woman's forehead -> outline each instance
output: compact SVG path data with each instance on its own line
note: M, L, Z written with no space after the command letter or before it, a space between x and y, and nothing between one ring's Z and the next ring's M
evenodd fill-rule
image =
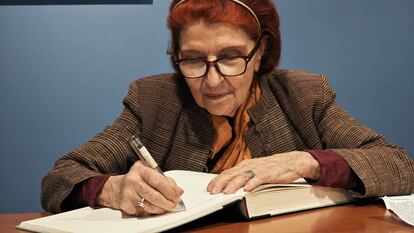
M254 42L243 29L232 25L220 23L211 24L207 24L203 22L199 22L188 26L183 29L180 36L180 46L181 50L194 50L223 49L229 47L239 47L241 48L250 46L250 44L254 44Z

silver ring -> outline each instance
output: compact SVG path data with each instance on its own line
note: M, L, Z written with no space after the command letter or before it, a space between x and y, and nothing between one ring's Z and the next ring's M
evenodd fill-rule
M141 207L147 212L149 210L149 206L145 203L145 199L143 198L142 198L138 201L137 201L136 205Z
M247 170L243 172L245 173L243 174L245 174L247 178L251 179L255 177L255 173L251 170Z

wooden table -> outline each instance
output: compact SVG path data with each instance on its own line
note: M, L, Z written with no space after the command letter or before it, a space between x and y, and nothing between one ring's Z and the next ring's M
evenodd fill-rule
M361 203L359 204L350 204L342 206L329 207L282 215L249 222L245 222L232 212L226 211L221 211L211 215L174 229L169 232L203 232L226 233L230 232L245 233L253 233L274 232L291 233L312 232L325 233L338 232L379 233L383 232L414 233L414 227L407 224L402 221L391 212L387 211L384 206L378 203ZM22 221L45 216L45 213L23 213L19 214L0 214L0 232L11 232L9 233L24 232L13 228Z

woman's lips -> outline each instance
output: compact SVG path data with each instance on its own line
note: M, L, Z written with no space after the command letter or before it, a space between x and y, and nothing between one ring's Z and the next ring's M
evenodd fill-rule
M224 97L230 93L221 93L219 94L204 94L208 99L212 99L215 100L220 99Z

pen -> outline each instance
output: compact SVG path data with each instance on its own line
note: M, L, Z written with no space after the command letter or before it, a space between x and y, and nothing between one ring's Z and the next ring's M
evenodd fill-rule
M147 162L149 166L164 175L162 171L156 162L150 154L149 152L138 137L134 136L132 136L132 140L130 141L130 145L134 151L138 156L141 160ZM181 197L177 205L172 211L176 212L186 210L186 207Z

